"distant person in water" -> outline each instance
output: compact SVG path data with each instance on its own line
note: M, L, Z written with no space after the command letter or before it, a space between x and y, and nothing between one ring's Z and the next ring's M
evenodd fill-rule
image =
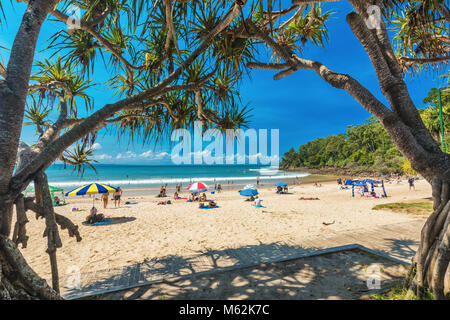
M122 194L122 190L119 186L117 190L118 191L115 191L113 195L114 197L114 201L115 207L120 207L120 199Z

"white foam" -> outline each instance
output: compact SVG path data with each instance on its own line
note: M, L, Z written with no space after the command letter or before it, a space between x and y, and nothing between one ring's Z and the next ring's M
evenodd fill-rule
M284 178L301 178L309 175L309 173L295 172L291 172L280 175L271 175L243 177L203 177L181 178L162 178L127 180L105 180L79 181L49 182L52 186L59 187L73 187L80 186L92 183L100 183L114 186L137 185L156 185L181 183L200 182L208 182L245 181L255 181L256 179L273 180L281 180Z

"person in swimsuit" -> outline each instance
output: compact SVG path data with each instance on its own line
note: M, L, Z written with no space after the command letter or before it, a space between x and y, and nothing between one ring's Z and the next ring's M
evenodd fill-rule
M122 194L122 190L119 186L117 190L113 195L114 195L114 201L115 207L120 207L120 198Z
M104 204L104 208L107 208L109 193L109 192L102 194L102 199Z

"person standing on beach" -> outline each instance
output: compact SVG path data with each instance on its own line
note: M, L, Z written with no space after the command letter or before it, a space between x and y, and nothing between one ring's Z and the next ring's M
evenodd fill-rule
M107 208L109 193L110 192L107 192L102 194L102 198L105 210Z
M119 186L117 190L118 191L115 191L113 195L114 195L114 201L115 207L120 207L120 198L122 194L122 190Z
M408 180L409 186L409 190L413 189L414 190L415 190L414 181L414 177L410 177Z

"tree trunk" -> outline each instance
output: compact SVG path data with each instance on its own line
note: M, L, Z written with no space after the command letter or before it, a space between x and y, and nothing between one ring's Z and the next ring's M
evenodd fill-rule
M35 181L35 186L36 202L44 208L45 212L45 219L46 227L44 233L44 237L47 237L48 246L46 251L49 255L52 275L52 286L55 291L59 293L59 278L57 266L56 249L62 247L62 245L58 230L58 227L56 223L56 219L46 174L42 171L37 174Z
M437 179L432 180L432 193L434 204L434 211L428 218L421 232L421 241L415 257L413 258L411 271L408 278L411 280L409 293L414 293L419 297L423 297L427 289L433 294L435 299L450 299L450 268L449 264L450 258L450 247L449 243L450 233L449 225L450 219L450 182Z
M16 244L5 235L0 235L0 300L21 299L47 299L54 300L61 299L58 293L48 286L47 282L36 274L28 265L22 255ZM0 207L3 207L4 203L0 203Z

